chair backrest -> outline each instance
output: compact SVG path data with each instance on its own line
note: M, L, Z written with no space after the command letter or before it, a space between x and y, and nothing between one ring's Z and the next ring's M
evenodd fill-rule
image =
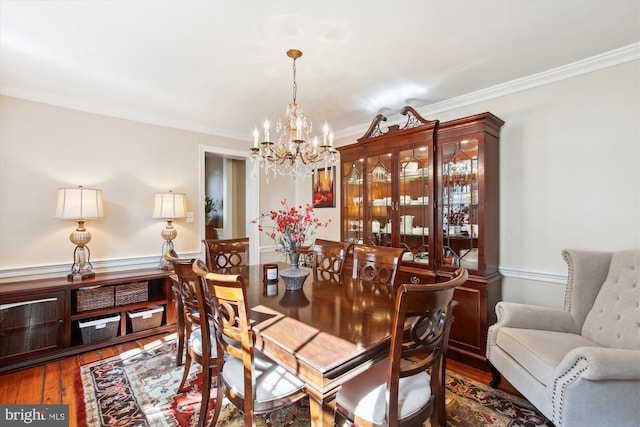
M202 357L208 359L212 354L212 348L216 344L210 341L211 333L211 328L210 323L213 319L213 312L211 304L211 297L205 282L194 272L192 267L195 262L203 262L195 259L175 258L168 254L164 257L171 262L178 280L179 288L179 295L184 313L177 313L185 321L185 334L188 340L193 329L200 327L202 334Z
M245 266L249 264L249 238L236 238L234 239L206 239L202 241L205 246L205 251L207 267L210 272L214 272L220 269L225 268Z
M352 277L363 281L392 286L394 285L397 269L405 248L396 248L355 244L353 247L353 268Z
M196 261L192 268L201 279L208 283L208 288L212 294L214 317L213 323L217 331L216 335L218 348L218 368L222 370L228 357L232 357L242 361L244 368L244 398L230 399L237 407L242 408L245 413L253 413L253 404L254 396L252 372L252 367L254 352L254 336L250 324L249 310L246 299L246 292L244 282L240 275L224 274L208 272L205 265L200 261ZM236 343L242 343L241 347Z
M627 250L613 253L606 272L606 277L603 281L592 307L585 319L582 329L581 334L604 347L634 350L640 350L640 339L638 339L638 330L640 326L640 250Z
M421 284L402 284L398 286L395 304L395 314L392 333L387 376L387 412L390 425L396 424L392 420L398 420L398 401L399 379L412 376L431 368L431 392L433 400L438 395L444 403L444 358L450 326L453 321L452 310L452 299L455 288L467 281L468 275L467 269L459 268L447 282L427 285ZM421 423L432 414L418 412L412 416L411 420L403 419L402 425L412 425L417 421ZM424 408L431 412L432 408Z
M165 254L165 259L172 264L177 279L177 290L184 313L183 319L190 324L194 323L199 324L199 319L193 318L192 313L197 313L199 308L195 286L198 280L198 276L192 271L192 265L195 259L189 258L178 258L176 254L172 249ZM177 314L182 316L182 313ZM192 328L186 328L189 330Z
M315 243L307 250L312 254L312 269L315 274L321 273L336 274L341 275L344 267L346 257L351 246L351 243L319 239L316 239Z

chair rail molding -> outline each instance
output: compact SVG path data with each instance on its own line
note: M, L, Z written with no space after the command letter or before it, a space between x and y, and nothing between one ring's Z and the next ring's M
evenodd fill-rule
M518 269L510 267L499 267L500 273L505 277L512 278L523 279L541 282L561 284L565 285L569 276L555 273L541 272L528 270Z
M64 263L62 264L56 264L10 268L0 269L0 283L22 279L26 280L55 277L66 274L70 271L71 263ZM96 261L92 261L93 268L97 273L124 270L131 270L158 267L158 255L152 256L124 258L119 259ZM201 252L180 254L184 257L195 258L203 256Z

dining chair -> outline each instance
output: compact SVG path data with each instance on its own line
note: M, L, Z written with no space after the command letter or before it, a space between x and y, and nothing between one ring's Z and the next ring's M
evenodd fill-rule
M178 318L182 317L183 327L182 332L187 348L182 378L177 392L181 393L184 389L189 373L192 360L201 365L202 369L202 381L201 406L197 425L200 427L204 426L207 416L211 390L211 376L217 364L217 354L212 324L213 314L209 299L206 298L206 293L202 291L202 281L193 270L192 266L196 259L184 259L174 258L168 254L164 257L171 261L179 283L182 312L177 314ZM180 337L181 331L177 330Z
M405 250L404 248L399 248L354 244L353 249L353 266L352 277L370 283L387 285L393 287L397 271L402 255Z
M192 268L199 276L207 281L212 294L218 354L217 367L218 367L216 409L210 425L215 425L225 397L244 413L244 426L256 425L256 416L294 403L307 396L303 382L254 348L254 334L251 325L244 281L239 275L209 273L202 261L195 261Z
M347 255L352 243L320 239L316 239L313 245L309 247L308 251L311 255L311 267L316 281L319 277L328 279L333 275L341 275L342 273Z
M176 304L176 325L177 341L176 366L181 366L183 362L185 335L185 324L184 307L181 288L183 281L187 279L177 274L175 267L176 263L183 263L192 264L193 259L179 258L176 252L172 249L171 249L165 253L164 258L170 263L171 263L174 269L172 290Z
M224 268L239 267L248 265L249 261L249 238L222 239L206 239L202 240L205 246L206 266L211 273Z
M459 268L447 282L435 284L403 284L398 287L389 356L363 373L347 381L337 393L335 403L336 426L343 417L360 426L418 426L430 418L431 426L446 426L445 399L445 355L450 327L453 321L452 311L454 290L468 279L467 269Z

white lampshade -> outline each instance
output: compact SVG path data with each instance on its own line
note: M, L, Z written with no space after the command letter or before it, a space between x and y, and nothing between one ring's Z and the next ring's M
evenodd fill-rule
M153 215L153 218L168 219L182 218L186 217L186 203L185 194L179 193L168 192L166 193L155 193L155 203Z
M72 219L81 220L95 218L102 218L104 215L103 209L102 194L101 190L85 188L81 186L75 188L62 188L58 189L58 199L57 204L56 217L64 219Z

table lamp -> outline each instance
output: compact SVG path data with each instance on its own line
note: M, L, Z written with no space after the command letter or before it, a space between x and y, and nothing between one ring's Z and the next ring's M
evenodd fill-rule
M71 242L76 245L74 252L74 261L71 272L67 277L69 281L80 280L95 277L90 260L90 250L86 245L91 241L91 233L85 229L84 224L87 219L101 218L105 215L103 213L102 190L85 188L80 186L76 188L62 188L58 189L58 195L56 217L64 219L73 219L77 221L78 226L70 235Z
M155 194L155 204L153 218L166 219L167 223L161 234L165 241L162 246L162 251L160 261L160 268L165 269L171 269L172 264L164 258L164 254L173 249L173 245L172 240L176 238L177 232L172 225L173 219L186 218L186 205L185 194L169 192Z

